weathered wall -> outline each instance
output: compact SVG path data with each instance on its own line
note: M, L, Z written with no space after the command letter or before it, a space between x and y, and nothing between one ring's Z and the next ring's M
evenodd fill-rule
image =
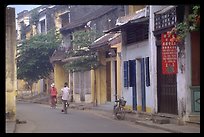
M92 102L91 93L91 71L87 71L83 72L74 72L73 75L73 98L75 102L83 102L88 103Z
M54 66L54 79L55 87L57 88L58 94L58 96L61 92L61 88L64 87L64 83L67 82L69 82L68 77L69 79L68 74L69 73L66 73L62 65L63 64L55 63ZM50 86L49 84L48 86Z
M14 121L16 120L16 99L17 81L17 77L16 60L16 39L15 14L15 9L13 8L7 8L6 11L6 118L7 118Z
M100 8L101 7L103 6L101 5L72 5L70 11L70 16L71 16L70 18L71 22L77 20L78 20L83 17L96 10Z

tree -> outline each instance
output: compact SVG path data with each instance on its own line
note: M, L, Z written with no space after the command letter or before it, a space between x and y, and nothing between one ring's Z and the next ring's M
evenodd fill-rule
M31 91L32 89L32 84L40 79L45 78L48 76L53 69L53 67L49 59L53 53L54 51L60 43L62 41L55 34L53 30L51 30L46 34L42 34L33 36L32 38L28 40L24 40L21 45L17 47L17 51L19 51L17 55L17 77L18 79L22 79L26 81L30 87Z
M97 53L92 51L89 49L92 42L100 36L96 31L87 29L85 30L83 30L77 31L72 34L73 38L72 42L73 44L72 49L70 49L67 55L68 58L70 58L74 57L76 59L74 59L71 61L70 61L64 65L65 70L70 71L86 71L92 69L90 68L95 68L99 66L99 62L98 60Z

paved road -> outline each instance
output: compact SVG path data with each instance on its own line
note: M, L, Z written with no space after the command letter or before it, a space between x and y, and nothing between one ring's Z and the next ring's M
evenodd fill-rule
M80 110L76 110L72 109L68 110L68 114L63 114L60 110L60 108L54 109L53 109L46 105L40 104L35 104L22 102L18 102L17 105L17 117L20 121L24 121L24 120L28 123L17 124L16 133L162 133L166 132L166 131L135 125L134 123L126 121L114 120L114 119L99 115L96 113Z

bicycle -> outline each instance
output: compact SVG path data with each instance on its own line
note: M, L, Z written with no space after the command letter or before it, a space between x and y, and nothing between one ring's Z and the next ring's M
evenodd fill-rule
M125 117L125 108L124 108L126 104L126 102L122 96L121 98L120 98L117 100L115 100L115 104L113 108L113 112L116 119L117 118L119 120L123 120Z

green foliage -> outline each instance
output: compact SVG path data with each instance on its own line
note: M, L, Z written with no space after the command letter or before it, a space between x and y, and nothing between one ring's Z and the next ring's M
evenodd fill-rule
M30 24L36 25L39 19L39 14L37 10L33 10L31 14Z
M99 61L98 61L96 52L94 52L90 50L90 46L94 40L101 36L100 35L100 34L95 31L91 30L79 30L81 31L77 31L72 34L73 38L72 43L72 49L68 51L67 57L77 57L79 58L72 60L74 61L69 62L64 65L65 70L70 71L86 71L92 69L90 68L95 68L99 65Z
M64 67L66 70L70 70L71 72L86 71L90 70L92 68L97 68L95 67L99 66L99 60L98 62L97 57L96 55L93 55L89 56L81 56L80 58L76 59L75 60L65 64Z
M52 64L51 64L49 59L53 53L54 51L60 43L61 41L62 40L58 39L53 30L52 30L46 34L43 35L43 34L33 36L31 39L23 41L21 45L17 47L17 51L19 51L17 55L17 77L18 79L22 79L28 82L29 83L37 82L39 79L47 77L49 74L53 69Z
M181 40L183 40L186 36L188 32L195 31L199 31L200 29L200 5L195 5L197 6L193 6L191 10L193 10L190 12L192 13L188 15L187 19L183 22L180 23L176 25L176 27L172 29L172 33L176 33Z

